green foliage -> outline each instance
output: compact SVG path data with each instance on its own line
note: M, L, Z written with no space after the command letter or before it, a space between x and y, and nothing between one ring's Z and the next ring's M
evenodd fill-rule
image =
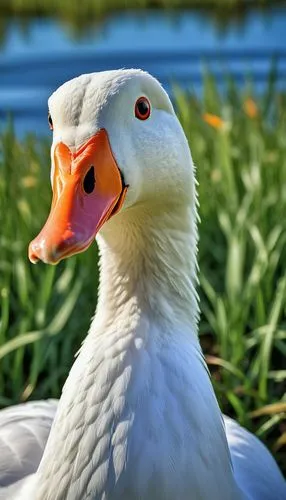
M250 85L242 92L237 90L233 82L228 80L225 96L221 97L210 75L205 77L203 100L199 100L193 95L175 88L175 106L191 145L199 182L200 216L200 251L199 255L202 311L201 336L213 374L216 391L223 409L237 418L277 448L284 442L282 421L285 414L285 397L282 390L285 377L286 244L286 99L274 91L274 72L270 75L268 89L258 101L253 98ZM11 128L0 136L0 387L0 404L6 405L31 398L58 397L76 351L87 331L96 301L98 278L96 246L92 246L86 253L68 260L55 267L30 265L27 258L28 242L39 230L47 215L50 199L48 143L30 137L19 144ZM280 449L276 457L283 459Z
M191 146L199 183L200 217L200 270L202 319L201 324L202 344L205 337L212 335L210 364L221 368L214 373L217 393L223 408L237 417L242 424L252 427L250 412L270 402L281 399L285 401L282 382L286 377L285 362L286 258L286 142L285 138L286 108L286 99L274 92L275 71L273 69L265 94L256 102L253 97L250 83L244 92L238 92L232 80L227 81L226 97L222 99L210 75L206 77L203 100L199 101L192 95L187 95L176 89L177 109ZM283 432L282 422L285 412L285 403L282 410L261 421L257 433L262 437L274 438L275 432Z
M86 0L80 3L76 0L63 0L59 2L56 0L25 0L2 0L1 5L2 8L12 13L22 13L33 14L37 13L48 14L59 14L65 16L73 13L80 16L87 16L91 14L97 14L109 10L123 9L130 8L130 9L139 8L143 9L155 7L162 8L180 8L203 7L221 7L225 8L242 7L248 4L253 4L252 0ZM258 5L266 5L272 3L270 0L258 0Z
M146 11L146 9L164 9L168 10L183 9L202 9L222 20L226 17L240 17L246 12L249 7L256 8L273 7L273 4L279 3L279 0L242 0L85 0L81 2L76 0L1 0L0 5L0 37L5 38L5 16L20 16L21 25L25 26L24 20L32 16L47 16L56 17L71 27L74 34L85 33L89 24L94 24L102 18L110 13L127 9Z
M29 33L29 26L33 17L43 17L48 16L59 20L71 37L78 39L90 32L94 34L97 29L102 26L102 20L110 15L114 15L127 9L142 12L142 16L146 15L146 9L154 9L172 12L182 9L191 9L198 12L202 11L204 16L210 16L218 28L223 31L228 21L234 19L241 24L249 9L259 10L264 9L267 14L267 9L280 4L282 0L161 0L85 0L81 2L76 0L0 0L0 45L4 44L9 33L9 25L6 21L15 17L19 29L25 34Z
M39 230L48 212L51 199L49 177L49 147L47 141L37 144L31 136L21 145L15 138L11 128L0 138L0 225L1 229L0 242L0 377L0 403L5 405L27 398L32 394L33 398L59 395L60 389L72 364L73 357L87 329L96 299L98 279L98 271L96 265L97 257L95 247L83 257L78 257L56 267L30 265L27 256L28 243ZM90 273L90 269L94 269L94 273Z

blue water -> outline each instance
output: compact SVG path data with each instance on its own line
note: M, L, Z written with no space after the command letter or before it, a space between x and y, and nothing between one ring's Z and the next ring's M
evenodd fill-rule
M79 39L75 40L67 27L54 20L48 19L35 19L30 21L26 32L16 20L7 21L6 41L0 49L0 121L2 126L6 123L8 111L13 115L17 132L20 136L30 131L41 135L47 133L47 99L51 92L66 80L83 73L119 67L140 67L156 75L169 91L174 81L199 93L201 89L202 79L202 71L205 61L213 71L219 83L223 82L223 77L226 72L231 73L240 85L244 85L246 73L251 73L258 91L265 85L273 55L277 55L278 83L279 88L286 88L286 9L274 8L265 12L253 10L248 13L242 24L231 20L222 32L209 15L197 12L183 11L170 14L164 11L130 12L117 13L110 16L100 24L88 29Z

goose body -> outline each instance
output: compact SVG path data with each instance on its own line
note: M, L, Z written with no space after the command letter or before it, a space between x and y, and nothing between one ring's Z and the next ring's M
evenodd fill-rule
M18 430L36 409L31 403L0 412L0 456L5 458L5 450L9 449L8 462L0 461L0 471L6 471L5 480L1 483L0 498L44 500L175 500L179 499L202 500L281 500L286 497L285 482L274 460L258 439L229 419L223 419L212 386L197 334L199 311L196 290L197 217L194 169L187 141L168 97L155 78L139 70L119 70L81 76L63 85L49 99L49 108L54 130L51 177L54 195L51 213L43 230L30 246L30 260L52 263L86 248L97 235L100 252L100 284L97 310L89 331L67 379L57 406L54 401L42 406L22 441L13 442L13 428ZM33 432L38 437L37 453L31 453ZM15 464L20 461L28 464L19 472ZM7 433L9 416L16 416ZM53 420L48 440L46 434Z

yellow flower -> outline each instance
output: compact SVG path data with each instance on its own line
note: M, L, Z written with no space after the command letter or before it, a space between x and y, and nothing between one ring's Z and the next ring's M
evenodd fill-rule
M249 98L244 102L243 106L245 113L252 119L256 118L258 115L258 108L254 100L250 98Z
M225 124L224 120L220 117L216 115L209 113L205 113L203 116L203 120L208 124L214 128L219 130L222 129Z

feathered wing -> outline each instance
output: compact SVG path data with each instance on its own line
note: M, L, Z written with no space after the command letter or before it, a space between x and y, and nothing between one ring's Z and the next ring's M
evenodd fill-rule
M0 499L7 498L7 492L13 494L16 489L20 489L25 480L31 477L38 467L46 444L57 407L57 400L50 400L46 401L31 402L11 407L0 412ZM286 483L273 457L259 439L228 417L224 416L225 427L232 460L235 478L247 500L286 500Z
M49 434L52 423L56 412L57 404L57 400L48 400L44 401L30 402L11 407L0 411L0 498L3 498L3 491L32 474L36 471L40 462Z
M245 495L246 500L286 500L286 483L274 459L268 450L259 439L236 422L228 417L224 416L227 438L230 450L236 482Z

